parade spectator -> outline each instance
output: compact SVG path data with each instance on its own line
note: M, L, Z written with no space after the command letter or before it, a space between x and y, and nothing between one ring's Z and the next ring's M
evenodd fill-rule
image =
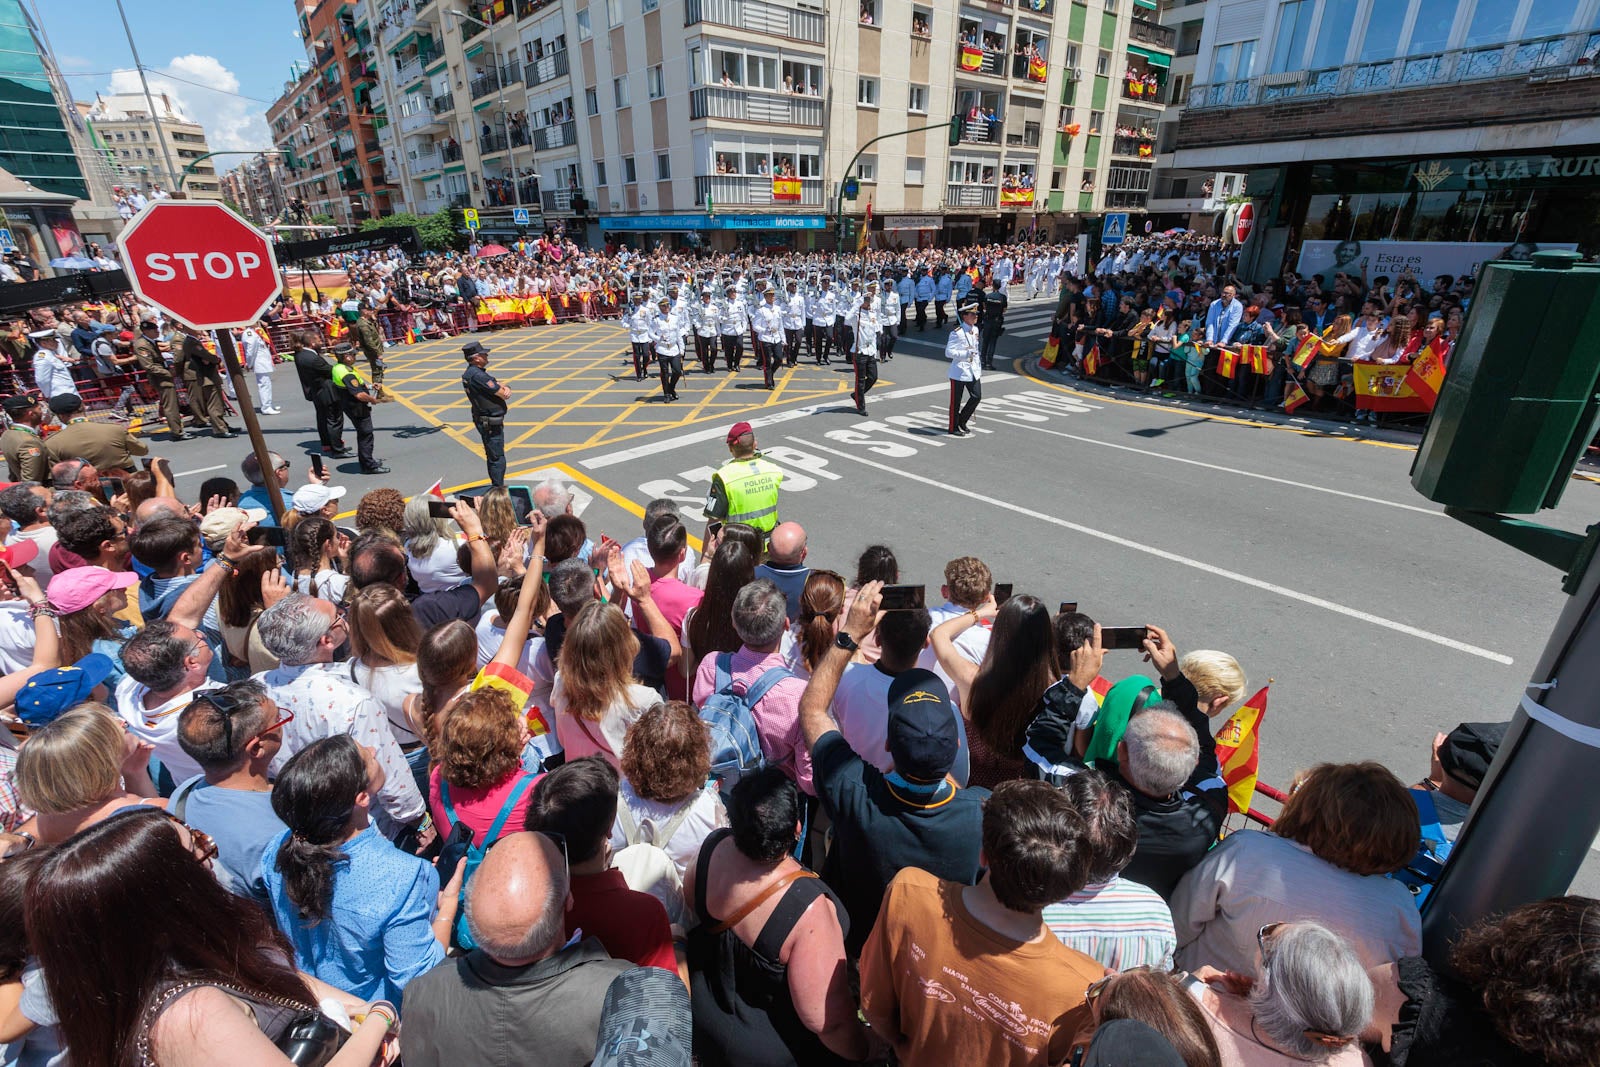
M710 731L691 704L674 701L655 704L628 729L622 756L617 817L610 837L613 854L643 840L661 849L676 869L680 885L710 832L727 825L727 812L715 784L710 782Z

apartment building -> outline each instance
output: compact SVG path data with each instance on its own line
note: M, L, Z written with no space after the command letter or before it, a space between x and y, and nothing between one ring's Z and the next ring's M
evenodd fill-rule
M220 180L222 196L236 206L247 219L259 226L286 220L287 204L285 185L288 174L281 157L273 154L263 154L248 160L221 176Z
M221 199L221 188L213 161L201 159L210 152L204 128L180 112L166 93L154 93L149 101L142 93L99 95L84 108L85 117L106 156L123 181L145 188L177 189L181 177L183 189L190 199Z
M1149 195L1155 131L1167 105L1174 33L1155 21L1155 0L852 0L844 5L765 0L362 0L379 47L379 108L390 121L377 135L405 206L419 212L467 205L479 209L485 236L510 236L558 224L586 239L722 247L829 247L843 179L855 177L859 192L841 206L864 225L870 204L875 242L957 243L1033 230L1066 236L1107 208L1140 209ZM958 145L949 146L946 125L955 114L967 123ZM877 140L925 125L940 128Z
M1242 256L1242 273L1270 274L1283 264L1309 272L1366 271L1371 275L1465 273L1490 256L1526 256L1538 245L1600 249L1600 0L1207 0L1194 62L1196 71L1172 145L1173 168L1190 173L1243 172L1255 221Z
M295 159L286 177L288 208L296 218L326 215L345 228L394 211L396 192L384 160L378 133L387 120L373 98L378 78L378 51L363 4L322 0L299 5L300 34L306 46L306 64L295 68L282 96L267 109L275 144Z

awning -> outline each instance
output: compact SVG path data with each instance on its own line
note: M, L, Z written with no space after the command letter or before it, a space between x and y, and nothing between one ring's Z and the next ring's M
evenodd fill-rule
M406 46L416 41L418 36L416 30L408 33L398 41L386 47L385 51L390 54L394 54Z
M433 181L442 179L442 174L437 173L422 176L420 180L423 182Z
M1154 0L1134 0L1134 6L1141 7L1151 10L1158 10L1158 3Z
M485 51L485 44L478 44L465 51L465 58L473 58Z
M466 167L464 163L459 163L446 166L443 170L443 174L460 173L465 173Z
M1150 65L1169 69L1171 62L1171 55L1130 44L1127 48L1127 53L1143 57Z

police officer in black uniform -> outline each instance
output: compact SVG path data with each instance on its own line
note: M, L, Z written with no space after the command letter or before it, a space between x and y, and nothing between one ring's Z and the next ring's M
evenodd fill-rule
M463 345L463 353L469 365L462 375L462 383L470 404L474 423L482 440L490 480L494 486L503 486L506 468L504 423L511 391L486 372L489 350L475 340Z

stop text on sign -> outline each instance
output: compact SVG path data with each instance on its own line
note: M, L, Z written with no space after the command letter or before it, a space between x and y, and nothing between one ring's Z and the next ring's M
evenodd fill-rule
M213 251L205 253L192 252L152 253L144 257L148 281L165 282L177 279L181 271L188 280L199 280L203 274L217 280L225 280L236 277L246 279L263 264L261 257L254 252L244 251L228 254Z

